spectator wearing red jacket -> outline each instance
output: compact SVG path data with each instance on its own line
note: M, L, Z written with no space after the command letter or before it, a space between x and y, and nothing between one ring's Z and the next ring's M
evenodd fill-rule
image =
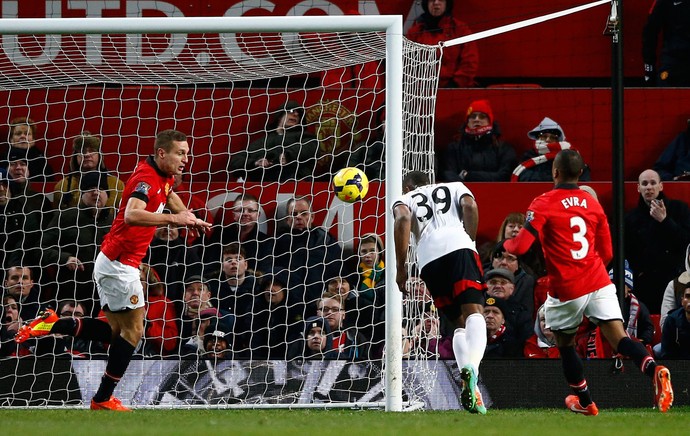
M465 24L452 16L454 0L422 0L421 4L424 11L415 21L413 25L408 31L406 36L411 40L421 44L436 45L440 42L450 40L471 34L472 30ZM475 78L479 63L479 55L477 45L474 41L444 48L439 79L439 87L471 87L476 86Z
M141 263L140 268L141 280L146 298L146 310L144 344L143 353L147 356L165 356L171 354L176 348L179 335L179 330L176 322L177 316L174 303L165 296L165 284L161 282L156 272L149 265Z
M535 334L528 338L524 347L524 356L528 358L559 358L560 354L556 343L554 334L545 324L545 319L544 308L542 305L538 310L534 325L534 330Z

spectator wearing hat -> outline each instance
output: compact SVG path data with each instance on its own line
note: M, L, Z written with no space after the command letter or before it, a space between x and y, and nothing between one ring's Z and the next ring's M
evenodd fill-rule
M687 287L690 287L690 243L686 249L685 262L685 270L680 275L669 282L664 292L661 304L660 321L660 327L663 329L664 322L669 312L681 306L682 297L684 292Z
M105 174L96 171L83 174L80 180L80 197L78 207L65 210L55 216L48 225L41 240L43 251L41 262L42 267L58 267L57 280L60 286L57 292L57 299L84 300L97 301L95 285L92 279L94 263L104 237L109 231L114 218L115 209L107 206L108 193ZM97 313L100 307L94 307L92 313Z
M315 135L306 131L303 124L304 108L293 100L289 100L275 112L265 127L265 133L259 138L251 142L246 151L234 152L229 163L229 169L236 177L251 181L257 181L268 182L272 181L301 180L313 178L319 146Z
M0 253L0 267L4 268L16 263L22 263L22 259L26 258L29 264L37 264L40 257L41 219L42 221L41 211L25 208L27 197L14 195L10 187L8 177L4 169L0 169L0 244L3 249Z
M690 209L685 202L668 198L663 191L664 185L656 171L648 169L641 172L638 178L638 188L639 196L637 206L626 213L624 222L625 230L625 258L629 261L634 277L638 299L646 304L651 313L659 313L663 294L667 284L685 270L685 260L686 249L690 241Z
M60 209L65 209L78 206L82 191L80 187L80 179L84 174L95 171L103 173L104 177L101 187L108 192L106 206L118 208L124 188L124 182L114 175L110 174L103 161L101 153L101 139L85 130L73 140L73 153L70 163L70 173L56 184L53 196L55 206Z
M510 358L521 357L524 340L519 339L514 330L511 324L507 323L505 318L507 309L505 301L499 298L487 296L484 306L484 316L487 328L487 346L485 351L484 358L492 359L499 358Z
M338 355L337 350L334 350L332 344L333 340L328 322L322 317L318 316L311 316L304 320L302 335L300 339L289 346L288 351L288 359L337 359Z
M454 0L421 0L421 5L424 12L416 18L415 22L406 34L409 39L418 43L437 46L440 41L446 41L468 35L472 33L468 26L453 16ZM476 41L474 41L444 48L439 78L439 87L471 87L476 86L475 78L479 64L479 55Z
M54 170L47 161L43 151L37 145L37 132L36 123L31 118L25 117L15 117L10 122L10 129L8 139L9 148L23 151L23 157L26 159L31 182L37 182L41 183L54 180ZM9 154L3 153L3 160Z
M514 169L511 177L511 181L526 181L549 182L553 181L552 176L553 161L557 153L562 150L572 148L570 143L565 141L566 137L564 132L560 125L549 117L545 117L534 129L527 133L527 136L534 141L533 148L525 153L520 164ZM589 166L585 165L582 176L580 178L581 181L588 181L591 179Z
M53 213L53 207L51 202L46 195L33 189L31 185L31 175L29 163L27 156L27 150L11 147L8 156L8 164L7 173L9 180L9 186L12 193L13 197L22 199L25 211L40 211L41 215L41 226L44 227L52 219Z
M495 298L503 303L504 308L503 313L506 323L510 325L515 335L521 341L520 350L524 341L533 333L533 323L532 314L522 305L518 302L511 299L515 292L515 275L510 271L503 268L496 268L486 272L484 279L487 285L486 296Z
M488 100L478 100L472 102L467 109L459 138L448 145L445 155L445 166L441 175L444 182L509 181L513 170L517 163L516 153L512 146L501 139L501 133Z
M533 318L534 308L534 295L535 279L522 268L520 257L507 252L503 248L503 240L495 246L492 255L492 262L489 269L504 269L513 273L515 286L513 294L509 297L510 303L515 303L521 305Z
M203 351L202 358L212 360L232 359L238 357L233 351L232 331L232 327L227 325L227 322L217 322L217 323L209 325L203 338Z

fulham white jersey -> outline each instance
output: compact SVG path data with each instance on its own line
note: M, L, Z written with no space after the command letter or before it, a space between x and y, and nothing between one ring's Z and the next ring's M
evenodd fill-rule
M413 216L411 228L416 244L417 258L420 270L429 262L459 249L470 249L476 252L476 245L466 231L462 218L462 209L459 201L465 194L474 197L469 189L462 182L452 182L426 185L409 192L395 202L393 208L402 203L408 206Z

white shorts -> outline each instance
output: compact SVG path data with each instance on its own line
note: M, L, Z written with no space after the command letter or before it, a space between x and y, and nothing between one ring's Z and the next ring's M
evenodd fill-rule
M590 319L595 325L602 321L606 321L618 319L623 320L622 314L616 291L615 285L611 284L596 291L573 300L563 302L549 295L544 305L545 311L545 326L553 331L560 331L564 333L574 333L582 321L584 316Z
M107 306L109 311L115 312L143 307L145 303L143 291L143 287L140 280L140 273L138 269L128 265L125 265L118 261L113 261L107 258L103 253L99 253L95 262L94 269L94 277L101 305L103 307Z

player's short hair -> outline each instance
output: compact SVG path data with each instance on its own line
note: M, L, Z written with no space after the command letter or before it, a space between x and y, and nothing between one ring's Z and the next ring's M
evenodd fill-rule
M428 185L430 182L429 178L424 172L418 171L411 171L404 176L403 181L403 188L407 187L413 190L421 186Z
M158 149L162 149L169 153L172 148L174 142L183 142L187 140L187 136L183 133L172 129L168 129L160 132L157 134L154 146L154 154Z
M556 156L554 160L554 165L565 179L572 180L578 180L584 168L584 162L582 156L576 151L572 149L566 149L560 151Z

